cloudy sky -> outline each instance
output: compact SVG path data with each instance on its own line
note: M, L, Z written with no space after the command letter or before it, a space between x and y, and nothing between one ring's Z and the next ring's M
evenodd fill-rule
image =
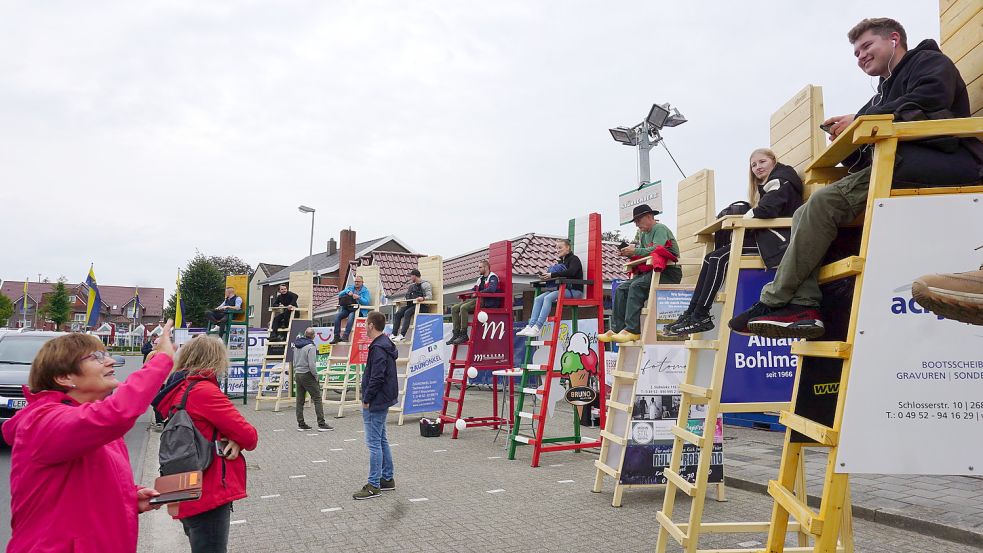
M353 227L361 240L394 233L419 252L448 257L527 232L563 234L568 218L598 210L608 230L616 228L616 196L636 183L637 153L610 140L608 127L639 123L653 102L672 102L690 121L663 134L685 173L715 169L718 206L741 198L746 184L746 159L753 148L768 145L768 116L808 83L822 85L827 116L855 111L872 93L871 82L855 65L845 32L862 17L891 16L905 24L911 43L939 36L936 1L721 2L351 1L204 2L175 0L128 2L3 2L0 6L0 207L5 225L0 240L0 279L83 278L91 261L101 283L173 287L174 274L197 250L210 255L237 255L249 262L292 263L307 254L310 218L297 212L298 203L316 207L315 251L342 228ZM662 148L652 151L652 177L665 183L666 206L673 206L679 174ZM674 228L671 208L662 220Z

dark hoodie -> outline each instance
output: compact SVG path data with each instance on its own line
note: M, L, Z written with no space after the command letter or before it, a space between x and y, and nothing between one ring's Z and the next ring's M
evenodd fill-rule
M879 80L879 93L858 111L857 115L890 114L899 122L970 117L970 106L966 85L954 64L939 48L935 40L927 39L906 53L898 63L889 78ZM941 137L932 139L898 143L894 176L894 188L926 186L949 186L979 183L983 174L983 144L976 138ZM870 165L873 148L868 145L843 162L853 173Z
M759 199L758 205L753 208L753 218L770 219L792 216L803 203L803 183L793 168L778 162L764 182L758 185ZM766 267L771 268L777 267L786 251L791 232L790 229L760 229L753 232L753 236Z
M361 384L362 404L369 404L369 411L375 411L384 410L396 404L398 400L398 381L395 362L398 356L396 348L387 335L383 334L374 339L369 347L368 360L364 370Z

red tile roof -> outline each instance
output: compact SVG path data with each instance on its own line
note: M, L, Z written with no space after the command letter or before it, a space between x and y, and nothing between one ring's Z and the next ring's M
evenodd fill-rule
M102 301L114 316L122 313L126 305L133 300L136 287L104 285L100 284L99 289ZM140 301L145 310L144 317L158 317L162 315L164 299L164 288L140 287ZM54 289L56 283L44 283L28 282L28 294L33 301L41 301L43 295L51 293ZM16 303L23 294L23 281L5 281L0 288L0 292ZM76 294L84 302L87 297L88 289L82 284L76 284L66 283L69 294ZM115 305L116 309L111 308Z
M530 233L513 239L513 275L535 276L556 262L556 242L560 237ZM445 287L469 281L478 278L478 262L488 256L488 247L478 251L447 259L444 264L444 283ZM628 278L623 269L624 260L618 256L617 244L612 242L602 242L603 272L604 280Z
M314 284L312 304L315 308L326 302L332 297L336 297L339 291L338 287L334 285L328 285Z
M376 251L371 254L371 265L380 267L380 273L384 294L389 297L404 295L408 287L409 279L408 272L418 267L418 260L423 255L397 252Z

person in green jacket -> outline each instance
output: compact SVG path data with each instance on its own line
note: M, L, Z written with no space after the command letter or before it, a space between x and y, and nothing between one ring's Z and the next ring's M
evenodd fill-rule
M610 329L598 336L598 341L623 343L639 340L641 329L640 317L642 308L647 300L652 280L652 273L660 270L659 284L679 284L682 278L682 271L679 265L674 264L679 255L679 247L673 234L669 228L657 222L655 216L660 213L652 209L645 203L635 207L633 211L633 220L638 230L633 243L621 248L619 254L632 260L651 256L653 260L652 264L644 263L635 267L633 277L619 285L614 294Z

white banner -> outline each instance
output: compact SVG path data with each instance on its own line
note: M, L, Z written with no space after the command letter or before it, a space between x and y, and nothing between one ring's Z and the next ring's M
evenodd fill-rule
M911 282L926 274L976 271L983 258L983 208L983 194L901 197L878 200L874 211L849 381L836 470L847 473L983 475L983 383L983 327L943 319L925 309L912 299Z
M646 204L654 210L662 212L663 201L662 194L662 185L660 180L646 185L640 189L634 189L619 195L619 221L622 226L633 222L633 210L637 205Z

